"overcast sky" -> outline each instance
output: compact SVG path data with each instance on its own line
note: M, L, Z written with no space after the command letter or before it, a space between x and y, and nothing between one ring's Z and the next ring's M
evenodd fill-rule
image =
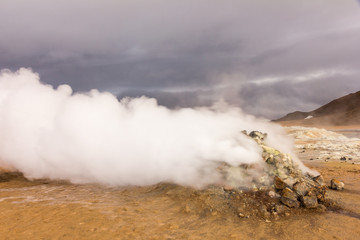
M281 0L90 0L0 0L0 68L15 70L21 67L30 67L40 74L42 81L56 86L65 83L71 85L75 91L85 91L95 88L122 96L138 96L145 95L157 98L160 103L172 107L209 105L221 99L241 108L246 112L273 119L295 110L310 111L338 97L360 90L360 3L355 0L321 0L303 1Z

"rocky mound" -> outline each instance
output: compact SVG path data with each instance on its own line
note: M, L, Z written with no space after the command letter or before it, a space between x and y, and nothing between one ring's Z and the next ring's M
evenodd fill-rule
M285 154L275 149L270 147L265 144L266 134L257 131L253 131L248 136L252 138L262 147L263 151L262 155L263 159L266 164L262 175L252 179L252 186L253 190L264 190L268 191L268 194L274 197L278 197L281 202L288 207L296 208L302 206L306 208L317 208L319 203L325 203L326 186L321 175L314 176L309 173L303 173L298 165L289 154ZM243 180L244 176L252 174L253 170L258 166L247 166L243 165L236 167L226 165L221 170L224 176L226 183L230 186L225 186L225 189L235 190L244 189Z
M210 216L222 216L226 218L232 217L233 219L261 218L267 221L275 220L282 216L286 216L290 214L302 214L303 211L314 211L323 212L326 208L328 202L326 191L327 186L323 182L321 175L312 175L302 171L296 161L288 154L283 153L265 144L267 134L256 131L249 133L244 132L247 136L257 142L262 149L263 164L257 165L249 165L243 164L239 166L231 166L221 162L218 170L223 178L222 182L216 185L213 185L201 190L168 183L160 183L154 186L125 188L125 194L139 194L135 199L166 199L171 198L175 205L180 208L182 213L203 217ZM17 181L23 185L39 185L46 184L46 186L55 185L63 186L65 184L52 181L28 181L21 174L15 173L0 172L0 182L13 182ZM56 195L53 199L60 199ZM86 185L82 188L86 189ZM75 188L80 187L75 185Z
M267 221L272 221L284 216L301 214L308 211L322 212L326 210L326 206L331 206L327 192L327 188L321 175L313 175L302 171L296 161L288 154L283 153L271 147L266 145L265 140L267 135L258 131L254 131L249 134L243 133L258 143L262 150L263 164L258 165L254 164L243 164L239 166L233 166L223 163L219 166L218 170L222 174L223 180L221 184L208 187L202 190L198 190L190 188L186 188L172 184L158 184L151 192L153 193L164 194L178 201L183 212L187 214L194 214L202 216L208 216L223 215L227 217L231 216L242 219L253 218L261 218Z

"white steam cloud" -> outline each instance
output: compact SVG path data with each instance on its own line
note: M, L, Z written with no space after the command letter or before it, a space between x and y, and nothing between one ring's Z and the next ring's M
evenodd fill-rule
M0 167L15 169L21 171L28 178L66 179L76 183L85 183L94 182L112 185L146 185L166 181L187 185L200 186L220 181L216 169L219 160L235 166L244 163L262 163L261 148L250 138L241 133L242 130L257 130L269 132L268 144L285 152L291 152L292 141L284 137L283 130L278 126L242 113L240 109L221 106L209 108L171 110L157 104L156 100L143 97L139 98L118 100L110 93L93 90L87 93L73 93L70 86L62 85L55 89L49 85L41 84L38 74L23 68L15 72L4 70L0 72Z

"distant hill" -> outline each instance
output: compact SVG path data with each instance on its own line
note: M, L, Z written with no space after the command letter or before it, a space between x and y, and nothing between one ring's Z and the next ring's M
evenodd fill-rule
M304 112L298 111L290 113L283 117L274 121L279 122L296 121L303 125L312 125L321 123L324 124L337 125L341 125L360 124L360 91L347 95L334 100L324 105L319 108L309 112Z

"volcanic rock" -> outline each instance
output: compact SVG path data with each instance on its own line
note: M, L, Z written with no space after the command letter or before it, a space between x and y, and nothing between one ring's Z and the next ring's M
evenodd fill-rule
M316 193L313 190L309 192L308 193L306 196L301 197L301 201L305 208L317 208L318 206L318 201Z
M275 176L274 179L274 185L275 189L279 190L283 190L286 186L286 184L282 179L277 176Z
M308 192L309 190L309 186L305 183L307 182L301 181L293 185L293 189L296 194L300 197L304 197Z
M264 219L269 219L271 215L269 211L268 213L266 206L265 205L261 205L259 209L259 211L261 215Z
M325 202L326 186L321 175L314 176L309 173L304 173L298 164L289 154L283 153L278 150L267 145L266 140L267 134L257 131L253 131L248 135L244 131L243 133L254 139L254 141L263 149L262 156L265 165L249 165L231 166L223 163L220 169L224 177L224 190L228 189L232 191L237 191L244 188L257 190L266 189L269 199L275 199L280 198L280 203L284 204L283 207L297 208L303 206L306 208L317 208L319 202ZM266 211L265 212L263 206L260 210L262 216L267 218L270 213ZM281 214L284 210L278 205L273 211Z
M283 214L288 211L288 208L284 205L282 205L278 204L280 205L275 205L274 209L276 213L277 212L279 214Z
M268 193L268 195L270 198L274 198L279 197L281 196L274 191L270 190Z
M314 182L318 184L319 185L324 185L324 180L322 176L320 175L318 176L317 176L313 178Z
M334 179L332 179L331 182L330 188L336 190L338 190L339 191L344 189L344 183L339 181L340 180Z
M223 187L224 191L231 191L235 189L231 186L227 185L226 185L224 186Z
M319 202L324 203L326 199L326 187L327 189L326 185L322 185L322 186L314 188L315 190L316 195Z
M282 191L281 196L281 202L287 206L292 208L294 207L296 208L300 206L300 204L297 199L297 194L294 192L289 188L286 188Z
M267 136L267 133L263 133L258 131L253 131L248 135L251 137L259 144L262 144Z

